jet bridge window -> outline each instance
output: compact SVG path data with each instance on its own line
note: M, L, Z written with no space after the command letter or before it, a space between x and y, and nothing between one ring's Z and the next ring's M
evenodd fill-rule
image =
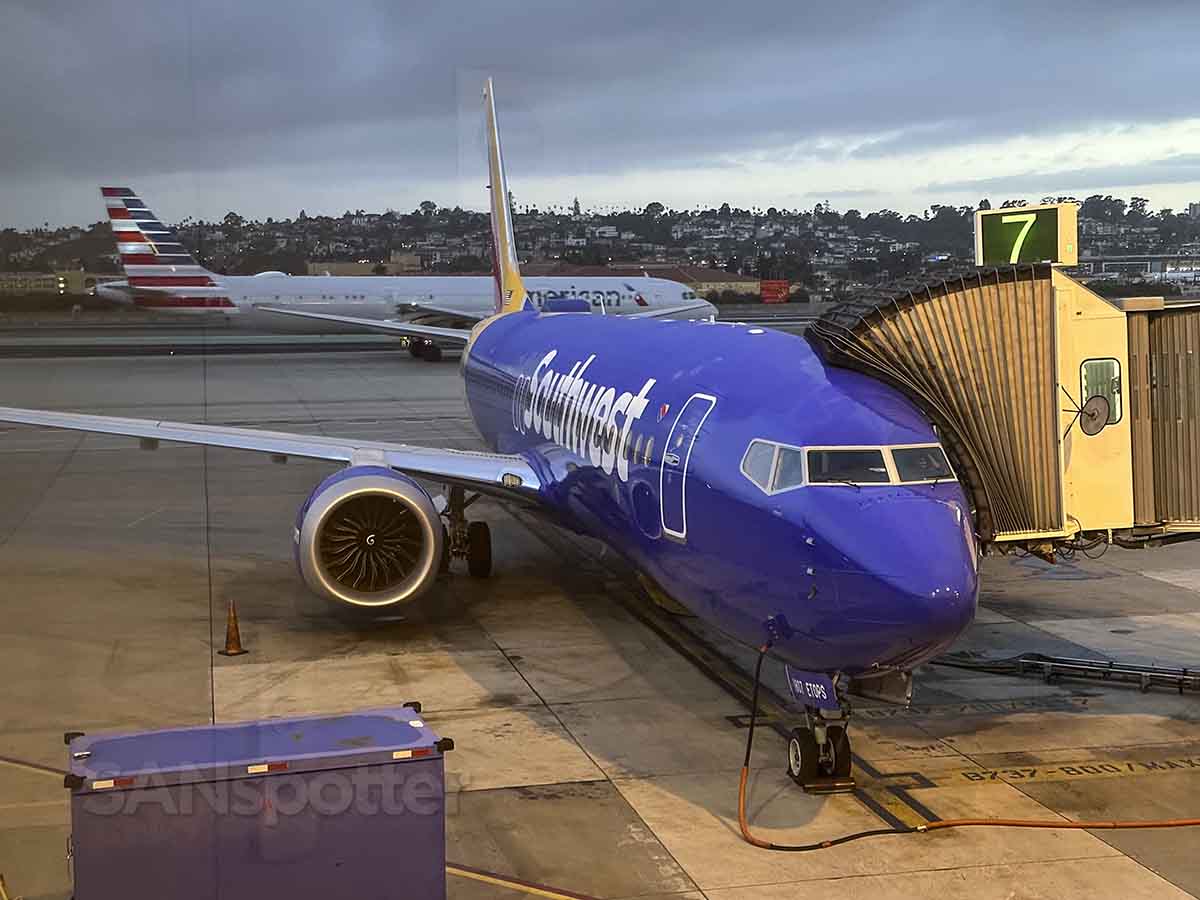
M1095 396L1104 396L1109 402L1109 417L1106 424L1116 424L1122 418L1122 391L1120 365L1118 360L1110 358L1086 360L1081 367L1081 404Z
M854 484L887 483L891 480L881 449L826 449L808 451L808 479L810 483L847 483Z
M924 482L938 480L954 480L954 475L941 447L935 446L895 448L891 451L899 479L903 483Z

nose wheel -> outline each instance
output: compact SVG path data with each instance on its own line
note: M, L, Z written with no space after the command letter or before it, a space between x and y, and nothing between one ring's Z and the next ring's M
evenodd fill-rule
M809 709L805 710L805 723L791 731L787 747L787 773L791 779L810 793L838 792L853 789L852 770L852 753L848 729L849 708L844 706L836 715L841 717L832 721L828 711Z
M820 767L820 749L813 732L806 729L797 728L792 730L787 749L788 775L798 784L802 786L814 781L817 777Z

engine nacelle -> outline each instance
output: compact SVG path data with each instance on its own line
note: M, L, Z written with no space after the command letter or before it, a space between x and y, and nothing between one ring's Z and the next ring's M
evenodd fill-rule
M354 466L331 475L320 484L299 511L294 534L297 563L305 581L312 590L332 600L359 607L380 608L402 603L420 595L437 578L443 551L444 531L432 498L413 480L386 467Z

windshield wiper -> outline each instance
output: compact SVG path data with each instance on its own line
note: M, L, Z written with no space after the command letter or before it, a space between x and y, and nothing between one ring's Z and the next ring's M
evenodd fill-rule
M858 483L844 479L833 478L829 478L820 483L837 483L853 487L861 491L861 485Z

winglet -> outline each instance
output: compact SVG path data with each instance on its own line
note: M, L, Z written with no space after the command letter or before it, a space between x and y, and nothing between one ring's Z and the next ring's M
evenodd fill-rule
M493 247L493 266L496 283L496 312L501 315L527 308L527 299L517 260L509 195L503 161L497 122L492 80L485 82L484 93L486 111L490 185L490 205Z

